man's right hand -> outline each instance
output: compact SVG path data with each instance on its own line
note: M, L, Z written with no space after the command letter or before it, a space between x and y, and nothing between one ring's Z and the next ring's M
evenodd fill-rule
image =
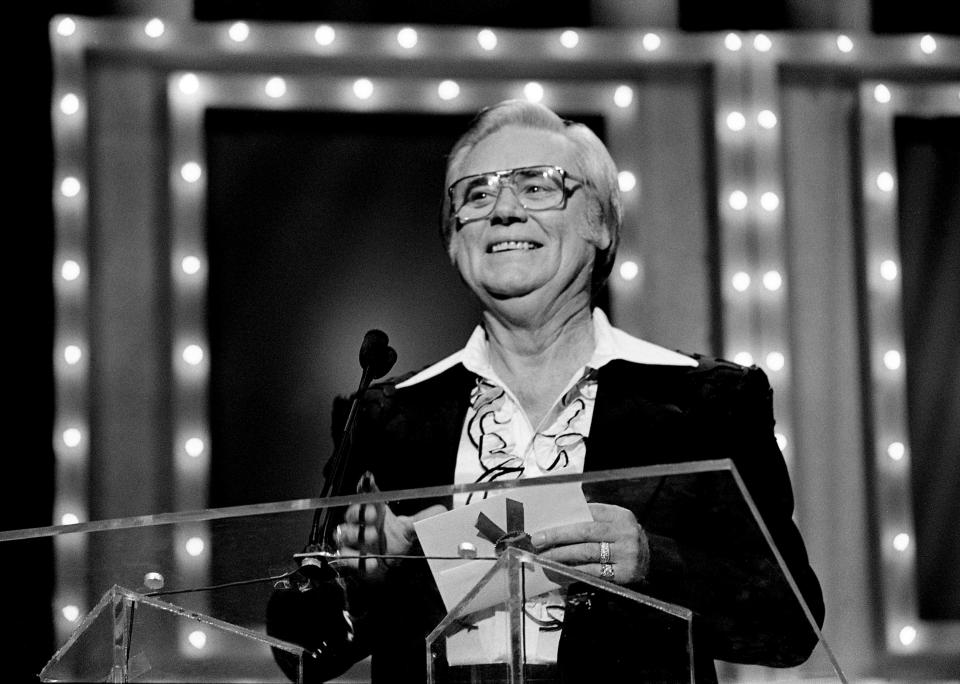
M416 537L414 523L446 511L444 506L437 504L422 510L411 516L396 516L386 503L373 504L354 504L348 507L343 520L335 530L334 539L341 554L341 562L358 569L361 554L398 555L408 554ZM376 558L363 558L363 573L372 579L380 578L390 561ZM371 479L372 491L378 491Z

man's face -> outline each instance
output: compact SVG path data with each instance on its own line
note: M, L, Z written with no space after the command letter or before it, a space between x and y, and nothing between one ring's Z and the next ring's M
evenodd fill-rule
M466 223L453 234L450 245L450 255L468 286L489 308L502 301L518 298L532 298L546 305L567 293L589 292L592 265L596 248L606 248L610 241L607 230L590 227L588 220L589 201L585 189L576 181L567 179L567 188L576 188L568 197L565 207L536 211L525 210L511 188L502 189L489 216ZM465 156L459 177L526 166L549 165L560 166L573 176L581 176L573 144L560 133L509 125L482 140Z

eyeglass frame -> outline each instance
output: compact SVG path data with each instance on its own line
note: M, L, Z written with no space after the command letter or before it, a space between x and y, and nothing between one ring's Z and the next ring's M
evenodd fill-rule
M462 220L458 214L459 209L454 209L453 188L459 183L467 179L488 176L496 176L498 180L505 176L509 176L525 169L552 169L560 174L562 194L562 200L555 206L540 208L529 208L524 205L522 199L514 192L521 206L526 211L536 212L557 209L565 209L568 198L575 192L577 188L567 188L566 183L568 179L577 183L581 186L587 186L587 180L569 174L562 166L546 164L536 164L526 166L468 175L457 179L447 187L447 192L451 213L457 221L458 229L468 223L487 218L493 213L504 186L499 184L498 193L488 212L484 215Z

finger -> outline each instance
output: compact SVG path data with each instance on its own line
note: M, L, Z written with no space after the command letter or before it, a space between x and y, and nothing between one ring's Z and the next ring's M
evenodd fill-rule
M383 507L372 505L355 504L348 507L344 516L344 520L349 523L355 524L359 524L361 511L363 515L365 524L372 525L376 523L379 515L383 514Z
M543 549L564 544L571 544L592 541L599 543L599 541L613 538L615 532L610 524L606 522L582 522L550 528L536 533L532 536L532 542L537 549Z
M556 546L548 549L538 555L543 558L568 565L572 565L581 566L585 564L598 564L600 549L599 541Z
M613 522L634 516L632 512L622 507L614 505L601 503L589 503L588 506L595 522Z
M363 533L362 545L360 540L361 528L358 524L342 523L336 527L340 531L335 534L335 538L338 542L341 549L349 547L358 548L362 546L368 552L377 544L379 537L378 530L374 527L363 526Z
M345 546L341 550L340 556L338 560L338 565L350 567L355 570L359 570L361 561L363 564L363 574L374 575L381 570L381 565L379 559L364 556L359 550L353 547Z
M622 583L623 579L617 576L623 569L616 565L609 566L613 569L613 576L604 576L603 573L601 564L596 563L579 566L576 569L585 573L603 580L615 583Z

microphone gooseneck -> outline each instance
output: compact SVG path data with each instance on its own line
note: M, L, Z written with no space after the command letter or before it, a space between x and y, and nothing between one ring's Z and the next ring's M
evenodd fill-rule
M353 434L361 397L373 380L384 376L392 369L397 359L397 353L389 344L389 337L382 331L373 328L365 334L359 353L359 360L362 370L360 382L352 400L340 440L331 459L331 468L329 477L325 480L320 497L335 495L342 491L343 479L347 470L348 456L352 446ZM307 549L335 551L327 548L331 521L328 508L316 509Z

